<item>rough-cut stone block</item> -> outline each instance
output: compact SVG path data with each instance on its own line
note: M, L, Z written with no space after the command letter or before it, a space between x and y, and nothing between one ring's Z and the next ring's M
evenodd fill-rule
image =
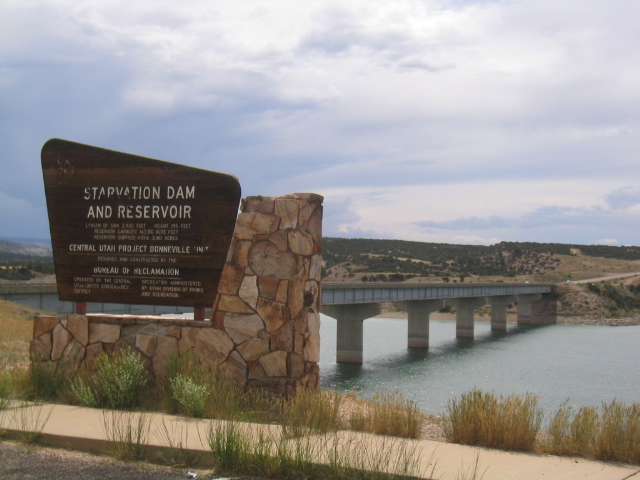
M275 201L275 214L281 217L280 229L284 229L297 228L298 224L298 216L299 208L298 199L278 198Z
M291 278L296 272L297 263L295 255L290 252L280 252L274 244L268 241L262 241L254 243L249 252L249 265L251 269L256 275L265 276L273 276L279 279L285 280Z
M316 281L320 282L322 278L322 255L314 255L311 259L310 265L309 278Z
M247 365L241 356L237 351L233 351L229 356L227 361L223 363L223 368L226 372L233 380L236 384L242 387L246 386L247 378Z
M322 206L318 206L311 216L308 224L306 230L312 236L314 240L318 245L322 245Z
M264 320L267 332L273 332L282 326L284 322L290 318L290 314L288 308L284 304L267 300L269 299L259 298L257 310L262 319Z
M106 343L115 343L120 337L121 328L120 325L109 324L105 324L89 323L89 343L91 344L99 342Z
M294 353L299 354L297 355L302 355L304 351L304 338L303 334L299 333L294 333L294 350L293 348Z
M310 311L308 317L308 331L309 335L306 339L306 344L304 350L304 355L305 361L316 363L320 361L320 316L318 313Z
M62 318L55 316L48 316L36 315L34 321L34 332L33 337L35 338L47 332L51 332L60 322Z
M86 316L78 315L70 315L68 318L67 329L76 340L80 342L84 346L86 346L88 342L88 320Z
M289 370L288 374L290 378L297 379L301 378L304 374L305 367L304 366L304 360L301 355L291 354L289 357Z
M276 301L281 303L286 304L288 300L289 282L287 281L281 281L279 284L278 289L276 295Z
M241 240L250 240L254 236L255 232L251 227L251 224L257 212L243 212L238 215L235 226L233 236Z
M265 340L255 337L257 338L251 338L246 341L237 347L237 349L245 361L252 361L256 360L270 352L269 342Z
M157 348L153 360L153 368L156 379L162 378L166 373L166 364L169 357L174 353L178 351L178 340L174 337L164 336L166 337L157 337Z
M96 343L98 344L89 345L86 349L85 360L85 364L89 369L93 369L95 365L95 358L103 352L104 352L103 343Z
M259 362L252 362L254 361L248 363L248 376L249 380L261 380L267 378L262 368L259 364Z
M179 350L181 354L186 352L194 347L197 334L200 329L191 327L182 327L181 336L179 342Z
M239 291L239 296L245 303L254 308L256 307L257 301L259 294L256 276L245 276Z
M260 358L259 363L265 373L269 377L285 377L287 373L287 352L281 351L277 351L268 354Z
M319 313L313 310L309 310L307 321L307 327L310 334L318 334L319 336L321 323L321 318Z
M168 329L168 333L167 334L168 336L172 336L179 340L181 337L181 327L177 325L170 325Z
M275 245L278 250L282 252L289 250L288 243L288 234L286 230L278 230L270 235L268 240Z
M278 228L280 221L277 216L261 213L257 212L251 224L251 227L255 232L261 234L275 232Z
M68 376L73 376L80 366L85 356L85 347L78 341L72 338L71 340L65 349L59 364L60 371Z
M298 222L300 230L306 230L308 226L311 216L316 209L316 205L311 204L302 202L303 206L299 210L299 217Z
M122 325L121 337L130 337L135 338L136 335L166 336L169 334L170 325L161 323L157 323L143 323L127 325Z
M150 335L137 335L135 338L135 347L139 350L145 355L149 357L153 357L156 353L158 345L158 337Z
M250 313L254 313L254 310L250 306L243 302L240 298L236 296L226 295L221 295L219 304L218 305L219 310L225 311L225 312L245 314Z
M53 347L52 345L51 360L58 360L61 358L64 351L68 345L72 337L70 333L65 329L61 323L54 328L52 333Z
M218 288L218 292L223 295L236 295L244 277L244 267L235 267L228 264L224 267Z
M270 341L271 334L264 330L258 334L258 338L260 338L267 341Z
M44 333L37 337L32 339L30 343L30 356L32 361L47 361L51 359L52 343L52 334L49 330L49 332Z
M228 334L236 345L238 345L253 337L256 337L265 327L264 323L259 315L254 314L250 315L226 314L224 322L224 329Z
M252 241L237 241L232 259L232 264L241 268L246 268L249 264L249 258L248 260L249 250L252 245Z
M248 196L244 201L240 209L244 212L260 212L270 214L274 214L274 197L254 196Z
M205 363L211 366L221 365L224 362L235 345L228 334L220 330L212 328L201 328L196 337L195 348L200 359Z
M280 282L277 278L269 276L259 276L257 280L259 295L263 297L271 300L275 300L278 288Z
M298 230L292 230L288 232L289 245L292 252L299 255L307 256L313 254L313 243L314 245L313 237L309 234L305 232Z
M289 352L293 352L294 327L294 321L288 321L278 329L271 334L271 351L280 350Z
M297 275L289 281L289 285L287 307L288 305L292 317L296 317L304 307L304 290L307 277L308 277L306 268L301 268Z

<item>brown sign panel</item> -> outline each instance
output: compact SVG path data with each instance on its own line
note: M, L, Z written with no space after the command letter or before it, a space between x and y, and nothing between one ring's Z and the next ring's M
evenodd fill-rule
M59 295L60 299L70 301L192 306L197 307L209 306L213 303L232 237L240 199L240 186L236 178L232 176L52 138L44 145L41 157Z

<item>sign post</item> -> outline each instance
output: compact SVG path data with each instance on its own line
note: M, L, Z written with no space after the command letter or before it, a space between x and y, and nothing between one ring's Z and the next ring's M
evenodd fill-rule
M56 139L51 139L42 148L42 164L58 289L60 299L77 303L96 302L182 306L191 306L204 318L204 307L212 305L230 245L240 200L240 185L235 177L228 175Z

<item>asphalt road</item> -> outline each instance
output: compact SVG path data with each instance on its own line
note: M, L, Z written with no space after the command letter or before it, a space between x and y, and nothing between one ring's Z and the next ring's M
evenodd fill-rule
M634 272L630 273L615 274L607 276L595 278L574 281L570 282L576 284L593 283L601 281L606 281L615 279L632 277L640 275L640 272Z
M177 469L143 463L132 463L118 461L112 458L71 451L22 444L6 441L0 441L0 478L4 480L143 480L180 480L189 478L187 469ZM190 470L197 474L196 480L220 478L209 471L195 470Z

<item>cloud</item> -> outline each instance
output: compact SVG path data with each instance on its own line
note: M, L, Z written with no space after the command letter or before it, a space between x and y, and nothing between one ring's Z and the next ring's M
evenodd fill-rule
M618 210L626 210L640 205L640 187L633 187L630 186L618 189L611 192L604 197L606 202L611 209Z
M619 243L617 239L607 238L603 239L600 239L595 242L594 243L598 245L618 245Z
M640 8L635 2L591 1L540 2L453 0L399 1L361 0L338 4L324 0L291 3L284 0L222 2L161 0L73 2L68 0L8 1L0 17L0 144L1 192L34 207L33 217L46 224L38 150L48 138L57 137L233 174L239 178L245 195L314 191L325 195L325 232L337 235L380 236L432 241L486 242L532 236L550 241L594 241L615 238L624 243L637 243L628 217L640 208L640 191L627 180L640 177L636 155L640 134L639 50L627 47L640 43L636 21ZM7 220L0 225L0 234L9 234L24 223Z

